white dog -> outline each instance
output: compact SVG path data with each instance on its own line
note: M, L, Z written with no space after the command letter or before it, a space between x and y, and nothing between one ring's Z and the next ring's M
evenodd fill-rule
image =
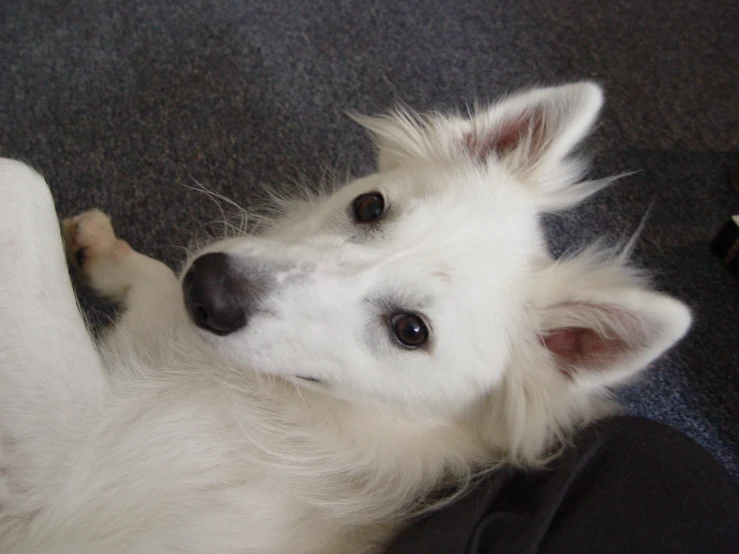
M179 279L165 265L136 252L115 236L106 215L96 210L64 222L67 254L100 294L123 302L124 315L97 348L88 334L72 293L52 201L42 177L10 159L0 161L0 552L17 554L144 553L356 553L381 551L407 517L438 501L439 487L463 489L478 474L503 463L536 466L555 456L577 429L613 410L608 388L637 374L687 332L691 317L684 304L649 289L643 275L627 266L623 251L592 248L556 261L547 254L539 214L571 207L606 184L580 181L585 165L570 154L593 126L603 98L597 85L580 83L518 94L466 118L398 112L380 118L357 118L376 136L379 172L352 182L329 196L291 204L257 235L223 239L191 257Z

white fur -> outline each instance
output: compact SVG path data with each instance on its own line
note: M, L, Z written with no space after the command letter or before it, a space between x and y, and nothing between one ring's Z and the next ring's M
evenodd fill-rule
M603 98L597 85L582 83L522 93L466 118L401 112L379 118L359 118L378 137L379 173L352 182L329 196L289 204L259 235L223 239L198 252L227 252L241 269L269 275L273 284L260 309L244 329L222 338L197 328L187 319L178 278L161 263L139 254L115 237L105 215L91 211L65 224L68 254L87 247L85 271L99 293L123 301L127 309L96 350L86 332L70 286L50 195L41 176L19 162L0 160L0 549L1 553L355 553L380 551L409 515L428 507L440 485L456 485L460 492L476 475L505 463L536 466L555 456L576 429L612 411L607 388L634 376L687 332L691 315L681 303L649 289L642 275L627 266L624 254L595 247L556 262L547 254L538 214L571 206L601 188L604 182L579 182L584 165L570 154L593 125ZM407 351L394 342L387 328L386 310L420 311L433 329L427 349ZM352 222L347 208L358 194L380 190L389 204L388 216L370 232Z

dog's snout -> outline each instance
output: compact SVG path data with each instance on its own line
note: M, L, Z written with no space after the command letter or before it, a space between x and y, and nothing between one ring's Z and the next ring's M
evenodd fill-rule
M242 288L239 277L235 275L230 265L229 255L222 253L208 253L199 257L194 261L184 277L182 284L186 309L191 319L198 327L219 335L227 335L245 327L249 314L242 299Z

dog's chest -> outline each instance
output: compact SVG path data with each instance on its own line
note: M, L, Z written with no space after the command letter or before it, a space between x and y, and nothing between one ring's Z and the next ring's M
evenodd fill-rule
M214 415L201 404L190 407L180 403L176 409L167 409L165 396L157 405L135 403L118 410L95 438L88 459L82 459L70 478L71 482L85 483L85 489L62 501L60 508L84 524L87 545L115 535L120 536L121 552L233 553L286 554L367 552L368 536L387 534L384 530L347 525L315 501L326 484L326 476L315 478L310 458L305 459L302 476L298 469L265 456L265 438L256 431L249 437L249 426L238 428Z

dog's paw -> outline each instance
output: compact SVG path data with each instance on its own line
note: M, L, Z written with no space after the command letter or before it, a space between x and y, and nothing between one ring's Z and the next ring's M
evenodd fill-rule
M101 261L116 263L131 252L131 247L124 241L116 237L112 226L109 217L100 210L93 209L74 217L63 220L62 224L66 255L68 260L71 265L83 271L89 270L90 267Z

